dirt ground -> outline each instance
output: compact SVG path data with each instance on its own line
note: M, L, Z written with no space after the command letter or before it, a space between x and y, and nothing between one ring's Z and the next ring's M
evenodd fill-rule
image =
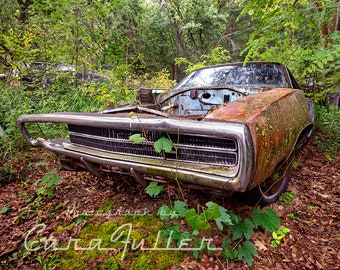
M22 160L18 161L13 169L17 178L10 181L2 181L0 188L0 208L4 213L0 214L0 268L5 269L11 268L20 269L39 269L39 264L33 255L22 258L21 253L25 237L35 224L42 223L47 225L46 232L51 234L56 231L57 227L70 225L74 219L74 209L87 213L95 211L108 199L114 198L122 203L128 209L147 209L151 213L156 214L158 207L169 202L169 194L173 199L180 199L178 190L174 187L170 188L166 194L153 198L149 197L141 187L134 183L126 176L119 176L100 180L86 172L75 172L59 171L60 166L58 160L51 154L41 149L25 149L22 154ZM284 239L283 243L277 248L270 248L271 234L254 234L252 239L257 247L259 256L255 258L253 266L249 267L238 261L228 262L223 259L205 256L202 260L195 260L190 257L183 261L181 269L340 269L340 189L339 185L340 175L340 160L338 156L331 160L313 144L312 139L295 158L298 164L297 168L291 170L291 180L288 190L294 194L293 200L287 204L275 203L269 206L278 213L282 224L291 230ZM226 201L198 191L184 190L186 198L190 206L204 205L207 201L214 200L228 209L237 212L248 211L252 209L235 195ZM52 169L57 169L62 181L55 187L53 196L49 199L37 200L37 192L39 185L33 184ZM68 232L68 236L76 237L82 226L77 226Z

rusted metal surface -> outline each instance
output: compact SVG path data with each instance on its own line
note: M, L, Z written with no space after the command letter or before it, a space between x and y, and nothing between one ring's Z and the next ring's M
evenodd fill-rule
M301 90L281 88L257 94L258 95L249 96L227 104L221 108L214 111L207 115L206 119L233 122L238 122L246 124L251 131L254 147L254 160L255 168L251 188L259 185L262 181L270 176L278 163L288 157L293 150L301 132L310 125L312 124L312 120L308 112L308 108L304 98L304 94Z

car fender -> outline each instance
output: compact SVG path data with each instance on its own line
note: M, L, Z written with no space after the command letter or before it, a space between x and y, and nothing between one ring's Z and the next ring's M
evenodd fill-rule
M279 88L245 97L229 103L209 113L205 119L209 120L245 123L249 128L253 142L254 151L254 172L247 188L251 189L259 185L272 174L279 163L290 156L302 132L307 128L312 126L313 119L309 112L309 107L302 91L297 89L285 88Z

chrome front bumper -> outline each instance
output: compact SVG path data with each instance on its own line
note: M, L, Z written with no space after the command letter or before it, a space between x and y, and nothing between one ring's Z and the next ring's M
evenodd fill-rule
M69 157L75 160L85 160L86 162L117 167L130 171L134 171L143 174L155 175L162 176L166 178L204 186L211 188L242 192L246 190L250 183L253 171L253 161L254 157L252 141L250 131L246 125L238 123L207 121L201 121L182 119L175 119L146 115L136 115L136 117L132 117L126 114L120 114L109 115L93 113L89 114L83 113L50 113L52 114L23 115L18 117L18 122L20 130L26 140L33 146L42 147L59 155ZM117 128L121 129L136 130L144 129L172 133L178 133L192 135L197 134L210 137L223 138L230 138L236 141L238 146L238 162L236 166L223 166L198 164L192 163L171 161L162 159L155 159L118 154L73 144L71 143L56 143L51 140L47 140L40 138L32 138L25 124L31 122L36 122L40 123L45 122L60 123L82 125L90 127Z

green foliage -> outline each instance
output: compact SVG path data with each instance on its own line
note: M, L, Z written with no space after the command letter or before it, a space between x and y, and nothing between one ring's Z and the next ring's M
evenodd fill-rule
M112 101L122 102L135 96L134 91L127 90L123 92L110 91L111 87L110 82L98 84L92 83L88 85L85 82L78 85L74 85L72 76L63 76L57 76L51 85L44 87L39 82L27 85L27 83L12 85L9 83L0 83L0 118L1 122L5 128L5 135L0 137L0 156L3 161L3 167L0 168L0 178L7 182L16 178L15 173L12 169L17 160L24 161L20 149L26 145L17 127L17 120L18 116L23 114L40 113L61 112L59 111L90 112L97 111L98 109L107 107ZM44 123L34 124L27 123L29 129L32 137L50 138L50 139L63 137L67 138L68 134L66 125L62 124ZM105 93L110 94L107 97Z
M236 240L241 238L244 236L248 241L254 232L254 223L249 219L245 219L245 221L244 222L240 222L235 225L231 225L229 228L232 233L232 240Z
M37 194L38 196L42 195L46 195L49 199L50 198L53 196L53 190L55 186L56 185L61 181L61 177L57 174L56 170L53 170L45 175L39 180L36 183L34 183L39 185L39 189L37 190Z
M17 179L16 173L15 172L11 166L5 162L4 162L0 168L0 185L8 183ZM8 153L3 153L4 158ZM0 141L1 143L1 139L0 137ZM1 150L1 146L0 148Z
M295 169L299 166L299 164L295 159L293 162L292 160L291 167Z
M246 53L245 61L252 60L261 60L282 62L288 65L292 72L303 85L306 76L310 76L316 79L323 89L328 88L339 83L339 59L340 54L339 41L339 32L335 31L333 17L337 13L338 0L316 1L272 1L268 0L259 2L255 0L249 1L241 1L244 6L242 13L244 15L250 16L252 22L255 27L248 41L247 46L243 53Z
M259 256L258 255L256 248L255 248L253 243L249 241L245 241L244 244L239 246L238 251L238 258L243 260L246 264L251 265L252 265L253 261L253 257Z
M340 119L340 111L338 107L332 106L325 107L325 106L318 105L316 108L316 130L320 132L313 137L318 147L323 151L327 153L331 156L339 155L340 135L340 125L339 127Z
M244 60L237 53L242 50L246 60L270 60L286 63L301 82L309 75L316 78L324 90L313 97L319 102L325 93L339 84L340 62L339 31L333 31L332 18L338 6L338 0L314 1L212 1L195 0L173 1L128 1L122 0L106 1L104 6L100 1L19 1L2 1L0 12L1 29L0 50L0 72L10 76L5 83L1 82L0 91L0 119L5 128L5 135L0 138L0 154L3 161L0 171L1 180L15 179L14 164L21 159L20 150L24 145L16 123L18 115L30 113L46 113L58 111L94 111L109 106L134 101L136 89L143 87L152 88L171 88L175 82L171 78L180 76L182 71L177 69L176 64L187 71L207 65L217 64L234 59ZM158 211L161 220L175 221L177 225L167 227L162 237L172 236L178 247L182 240L191 237L197 240L200 233L218 231L226 234L221 255L227 259L239 259L251 264L257 253L249 239L256 229L260 227L273 233L274 243L278 243L287 232L278 228L280 220L271 209L253 209L250 218L242 218L211 201L200 209L189 208L185 202L176 201L173 208L163 205ZM69 64L74 65L78 71L98 70L110 77L110 83L104 84L89 83L77 85L72 76L56 74L53 84L45 88L43 79L46 71L35 75L36 79L29 85L22 85L19 79L27 71L20 71L23 63L34 61ZM314 138L319 147L331 157L338 154L340 133L339 127L340 117L338 108L317 106L316 126L319 132ZM35 199L25 198L37 206L46 198L53 196L53 189L61 179L53 170L36 183L39 187ZM154 143L155 151L160 153L172 151L174 145L168 138L163 137ZM147 189L147 194L157 196L163 187L153 183ZM47 127L46 137L60 135L60 127ZM129 139L135 143L147 142L143 135L137 133ZM149 264L144 253L138 261L138 268ZM74 267L86 268L74 253ZM108 257L106 267L116 268L121 267ZM186 224L190 231L182 231L177 219ZM288 193L280 199L284 203L291 200L292 195ZM45 124L32 127L35 135ZM3 206L0 213L5 215L10 210ZM297 221L299 212L289 216ZM18 220L32 210L20 213ZM85 216L79 216L78 223L85 221ZM241 8L245 17L238 17ZM48 258L40 256L39 263ZM246 38L252 33L245 48Z
M210 65L220 64L228 62L230 60L230 56L228 55L228 51L220 46L219 46L215 48L208 54L203 54L201 57L201 61L197 63L193 62L191 62L187 59L183 57L177 58L175 60L176 64L180 66L186 66L186 71L184 72L189 73L196 69L204 67Z
M290 229L287 228L283 226L281 226L276 230L272 232L272 236L273 240L271 241L271 245L272 247L276 247L280 244L282 240L289 231L290 233Z
M146 88L161 89L169 89L175 86L176 82L176 81L171 79L171 75L168 70L167 70L163 68L161 71L159 71L149 74L144 74L139 81L139 85L136 86L139 88Z
M11 209L9 207L3 206L1 210L0 209L0 214L4 214L8 213Z
M300 221L300 218L297 216L301 213L300 209L296 214L292 213L287 214L287 218L288 217L294 220L299 221Z
M55 254L44 254L36 256L35 260L39 263L42 270L53 269L55 266L60 260L61 259L57 259Z
M185 215L185 219L186 221L191 227L194 235L197 235L199 230L205 230L210 229L210 224L209 224L207 219L205 219L205 215L203 213L201 214L197 214L195 209L191 208L189 209L188 209Z
M232 247L232 243L230 239L226 238L224 239L223 240L223 245L222 243L223 248L223 252L220 254L227 260L233 260L237 258L238 256L238 250L233 248Z
M286 192L282 194L281 195L279 198L279 202L284 205L289 204L294 198L294 193L290 191L291 192Z
M274 211L269 208L266 208L264 212L261 212L261 209L257 208L251 212L251 213L254 223L257 227L260 226L269 231L272 232L280 225L280 219Z
M188 208L187 204L181 201L175 201L173 209L165 205L161 206L158 211L161 220L183 219L190 226L191 230L182 232L180 226L176 225L171 225L167 227L161 236L164 237L172 236L172 240L176 242L178 247L181 240L190 238L197 241L197 245L199 245L199 235L204 231L212 231L216 228L222 232L226 236L222 242L223 249L221 254L226 260L235 259L243 260L247 265L252 265L254 257L258 255L253 243L250 240L256 228L260 227L271 232L276 232L276 237L274 241L281 241L287 231L279 228L280 220L276 213L267 207L263 213L260 209L254 209L251 214L252 219L246 218L244 220L240 217L213 202L208 202L200 212L193 208ZM200 252L205 251L202 249L195 252L193 256L198 257ZM211 250L206 246L207 251Z
M99 220L92 219L85 224L80 225L82 228L77 237L79 240L76 245L84 248L93 246L100 240L100 246L84 251L76 250L73 241L67 250L61 251L54 251L56 262L55 268L60 269L87 269L92 267L96 263L96 268L101 269L166 269L174 265L177 266L185 259L185 253L179 251L169 250L154 250L150 251L144 250L141 248L153 247L156 242L159 248L167 245L171 239L180 239L181 235L177 234L177 229L175 225L170 231L163 230L163 223L158 220L155 216L149 215L145 216L121 216L111 220L103 222ZM168 240L159 239L158 233L162 234ZM60 243L59 243L60 248L67 246ZM70 229L69 226L62 229L65 230ZM72 222L71 229L76 225ZM143 243L143 246L138 246L139 243ZM133 220L133 225L130 221ZM185 239L184 233L182 236ZM124 248L126 244L126 251Z
M176 210L172 209L166 205L163 205L158 209L157 213L160 217L161 220L166 220L176 218L180 217ZM187 210L186 208L184 214L184 216Z
M157 182L151 182L145 189L146 193L150 196L152 197L156 197L158 195L164 190L164 186L159 186Z
M304 60L307 65L305 71L301 74L305 77L311 77L317 80L318 87L323 90L319 93L315 93L315 98L318 99L318 95L322 100L325 93L333 90L338 88L340 81L339 72L340 74L340 33L339 31L330 35L329 40L327 46L323 45L321 48L315 49L315 51L309 55L304 56Z
M173 143L172 142L169 138L163 137L160 138L154 142L154 148L157 153L161 153L163 151L167 153L171 152L173 147Z
M146 138L144 137L140 134L134 134L130 136L129 139L130 140L135 144L142 143L146 141Z
M75 224L79 224L86 221L87 219L88 221L88 216L83 214L80 215L79 214L75 220Z

